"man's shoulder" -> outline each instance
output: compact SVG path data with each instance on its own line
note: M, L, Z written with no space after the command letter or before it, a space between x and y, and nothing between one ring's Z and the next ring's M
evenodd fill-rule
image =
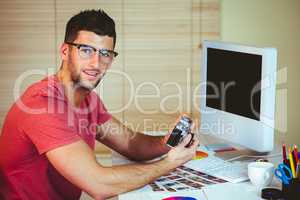
M66 100L61 86L51 76L43 79L29 86L23 94L16 101L12 107L11 111L15 111L17 113L22 113L27 115L45 113L50 110L54 110L54 108L59 107L65 106Z
M60 100L65 101L65 99L66 99L64 94L63 87L55 77L56 76L49 76L39 81L34 83L30 86L27 89L23 94L20 99L23 101L38 101L42 100L47 101L49 98L52 99Z

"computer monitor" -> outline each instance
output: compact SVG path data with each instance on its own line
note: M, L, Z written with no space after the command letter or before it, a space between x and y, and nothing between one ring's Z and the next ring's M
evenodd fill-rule
M203 62L201 67L200 108L201 115L200 132L208 134L212 134L216 136L259 152L268 152L273 149L274 139L274 124L275 102L276 73L277 59L277 51L273 48L262 48L236 44L212 41L204 41L203 46Z

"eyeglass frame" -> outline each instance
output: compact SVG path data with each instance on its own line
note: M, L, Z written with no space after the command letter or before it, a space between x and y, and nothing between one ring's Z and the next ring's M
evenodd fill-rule
M106 57L105 54L107 54L102 51L105 51L111 53L113 53L112 61L116 56L117 58L118 54L119 53L112 50L102 48L104 49L98 49L90 45L84 44L75 43L71 42L65 42L66 44L74 46L75 46L79 51L81 47L88 47L92 49L93 49L94 53L96 53L97 52L99 56L103 56ZM82 59L86 59L88 58L84 58Z

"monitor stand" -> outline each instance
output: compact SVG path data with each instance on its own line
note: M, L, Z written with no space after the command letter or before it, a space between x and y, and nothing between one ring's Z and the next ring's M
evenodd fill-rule
M280 149L279 144L275 141L274 150L271 152L258 152L233 143L227 141L210 134L205 134L202 133L198 134L200 142L202 145L213 144L217 144L224 143L228 144L236 149L236 150L217 152L214 155L218 157L228 161L239 161L244 162L242 161L248 162L260 160L271 161L275 159L278 160L278 157L280 157Z

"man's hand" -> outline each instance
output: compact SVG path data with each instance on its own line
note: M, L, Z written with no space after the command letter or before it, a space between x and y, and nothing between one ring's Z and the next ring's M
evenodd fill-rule
M191 134L190 134L186 136L180 144L173 148L169 151L166 158L167 160L168 161L177 165L178 166L179 166L190 160L195 156L198 144L199 144L199 139L198 141L197 137L194 137L192 142L190 146L189 147L185 147L189 142L191 139Z
M168 134L164 136L164 138L162 140L164 144L166 144L173 130L182 117L185 116L191 119L193 119L186 113L182 113L176 120L174 124L172 124L172 125L169 129ZM193 134L197 132L196 130L198 125L198 119L195 124L194 120L192 120L191 129L190 129ZM196 137L195 134L194 136Z

